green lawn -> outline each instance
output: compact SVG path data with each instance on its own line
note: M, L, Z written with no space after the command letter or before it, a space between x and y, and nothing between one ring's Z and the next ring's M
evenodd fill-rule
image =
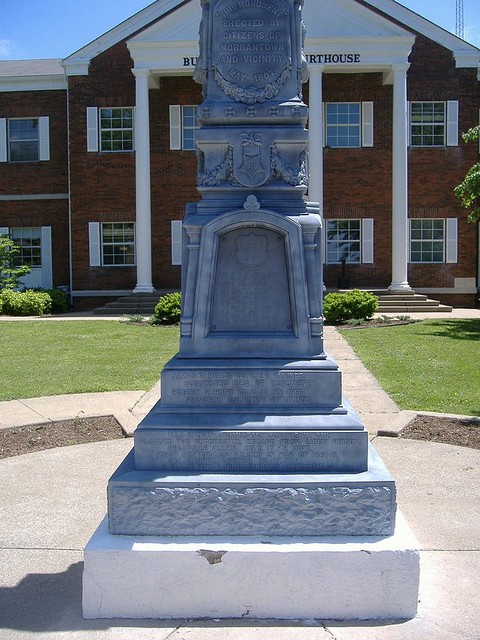
M419 410L480 416L480 319L431 320L403 326L340 331L365 365L375 376L382 386L402 409Z
M0 400L7 400L60 394L122 390L148 390L158 379L165 362L178 351L179 331L177 326L161 326L137 325L115 321L45 321L33 320L0 322Z

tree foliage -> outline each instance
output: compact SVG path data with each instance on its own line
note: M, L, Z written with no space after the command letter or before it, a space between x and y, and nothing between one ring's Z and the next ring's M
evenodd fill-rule
M26 265L20 266L15 266L15 256L19 253L19 249L17 246L11 239L4 235L0 235L0 291L4 289L13 289L18 286L20 278L27 274L31 271L30 267Z
M463 180L454 190L455 195L458 197L463 207L471 210L468 216L468 222L475 222L480 221L480 162L476 162L468 171ZM480 134L480 125L472 128L462 135L465 142L473 142L479 140Z

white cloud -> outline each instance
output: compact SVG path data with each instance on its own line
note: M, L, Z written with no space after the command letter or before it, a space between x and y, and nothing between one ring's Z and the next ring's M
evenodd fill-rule
M7 59L12 56L15 48L14 43L14 41L6 39L0 39L0 59Z

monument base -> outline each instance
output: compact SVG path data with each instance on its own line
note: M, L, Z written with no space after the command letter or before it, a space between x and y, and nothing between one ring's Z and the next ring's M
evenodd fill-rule
M418 542L399 513L394 535L387 537L324 537L310 538L294 537L196 538L120 536L109 534L106 517L86 547L83 580L83 614L86 619L109 618L191 619L214 618L288 619L407 619L416 616L419 581L419 561Z
M135 468L133 450L109 480L108 490L109 529L113 535L176 536L361 536L389 536L395 531L396 495L395 482L375 449L369 443L368 470L361 473L282 473L276 474L254 473L173 473L160 470L139 470Z

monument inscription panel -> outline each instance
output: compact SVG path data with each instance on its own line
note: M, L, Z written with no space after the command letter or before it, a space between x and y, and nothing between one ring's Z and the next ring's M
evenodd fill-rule
M321 373L306 371L289 371L247 368L243 370L234 369L211 371L165 370L162 374L162 405L225 407L287 407L307 410L309 406L318 409L323 406L339 406L341 399L338 391L340 376L339 371L329 371Z
M270 2L265 0L226 0L217 4L213 26L213 41L218 44L213 50L213 65L217 82L224 92L236 101L248 103L262 102L275 97L285 82L290 76L292 67L289 32L289 8L283 1Z
M203 430L196 432L184 430L163 430L149 433L147 430L136 439L136 464L143 469L158 469L164 471L183 471L220 472L227 471L256 472L297 472L301 471L322 472L363 472L367 469L368 439L366 432L270 431L265 432L253 431L235 431Z

